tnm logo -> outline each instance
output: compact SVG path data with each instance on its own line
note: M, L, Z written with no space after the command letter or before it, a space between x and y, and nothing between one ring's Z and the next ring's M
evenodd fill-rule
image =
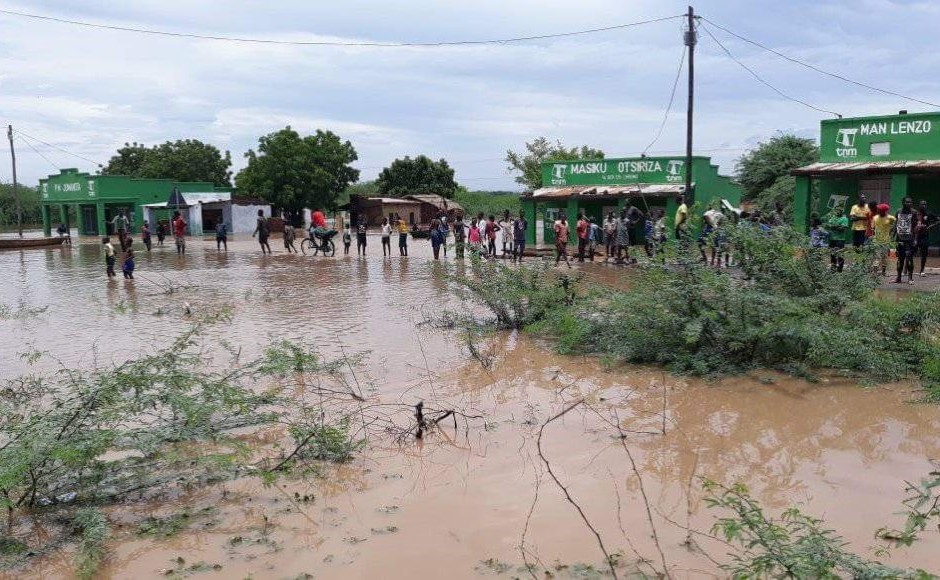
M683 171L684 161L680 160L669 160L666 170L667 176L667 181L673 182L682 180L683 176Z
M838 146L836 149L836 155L839 157L857 157L857 149L855 146L856 137L859 131L859 128L843 128L838 130L836 138L836 143Z
M553 167L553 178L559 180L565 179L566 172L567 168L567 164L555 164Z

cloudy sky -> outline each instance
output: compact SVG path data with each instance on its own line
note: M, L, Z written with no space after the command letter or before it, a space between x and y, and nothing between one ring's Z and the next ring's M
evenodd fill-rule
M458 181L472 189L516 189L502 161L507 149L521 149L525 142L541 135L573 145L585 143L602 148L609 156L634 156L646 149L660 125L682 52L680 19L594 34L510 44L416 48L320 47L247 44L108 31L0 14L0 122L85 159L23 137L17 141L20 180L29 184L63 166L92 171L126 141L153 144L177 138L197 138L231 151L237 170L260 135L291 125L302 132L329 129L355 144L363 179L372 178L395 157L420 154L447 158L456 168ZM603 27L684 13L687 3L664 0L408 0L282 1L262 3L248 0L137 0L133 2L46 0L23 2L0 0L1 9L97 23L179 32L285 40L426 42L516 37ZM940 102L940 38L935 34L940 2L887 0L819 1L714 0L697 2L696 12L738 33L806 61L857 80L929 101ZM696 53L696 152L711 156L728 173L744 150L782 130L816 138L824 114L783 98L733 63L703 32ZM809 71L710 28L732 53L781 91L821 108L850 115L932 110L928 106L871 91ZM670 119L651 153L670 154L684 150L686 89L682 79ZM10 181L9 163L1 162L0 181Z

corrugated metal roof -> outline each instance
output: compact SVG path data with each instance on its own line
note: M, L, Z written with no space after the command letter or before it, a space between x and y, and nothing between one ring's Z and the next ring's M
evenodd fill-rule
M537 189L532 193L532 197L541 198L561 198L573 196L585 197L600 196L664 195L681 193L685 191L685 184L635 184L631 185L603 186L555 187L548 187Z
M791 174L798 175L829 173L888 172L894 171L917 170L940 171L940 160L913 160L909 161L890 161L856 162L827 163L819 162L791 170Z
M422 194L418 195L410 195L405 197L408 199L430 204L442 210L444 209L444 202L440 196L437 195ZM446 200L447 210L463 211L462 205L452 200Z

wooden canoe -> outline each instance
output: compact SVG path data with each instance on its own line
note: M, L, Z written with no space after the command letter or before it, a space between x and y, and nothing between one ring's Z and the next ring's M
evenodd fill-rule
M19 249L39 247L44 247L61 245L66 238L52 237L45 237L41 238L0 238L0 250L13 249Z

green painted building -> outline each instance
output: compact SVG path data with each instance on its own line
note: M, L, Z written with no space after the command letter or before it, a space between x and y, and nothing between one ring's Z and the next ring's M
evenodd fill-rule
M837 206L847 211L856 201L860 194L864 194L869 202L888 203L892 212L899 210L904 196L910 196L916 201L927 200L932 212L940 212L940 112L911 114L902 111L897 115L822 120L820 132L820 162L791 171L796 177L794 216L794 224L806 228L810 217L814 212L823 218Z
M529 227L527 244L554 243L553 223L562 211L573 221L582 209L599 224L610 211L618 212L630 202L645 213L656 208L664 208L667 221L671 224L677 208L675 201L676 195L685 193L686 161L684 157L639 157L610 159L549 162L542 164L542 188L522 196L522 205L528 221L537 227ZM715 201L724 200L735 206L739 205L742 189L728 177L719 174L717 166L712 164L710 158L695 156L692 160L692 192L688 203L695 203L702 212ZM571 242L575 242L575 232L571 227ZM542 231L536 232L541 215ZM638 240L643 240L642 231L638 231Z
M138 232L144 220L144 204L167 202L175 188L184 193L222 191L231 192L231 188L217 188L210 182L177 182L167 179L138 179L125 176L109 175L93 175L70 168L40 180L42 216L45 235L50 236L53 218L58 219L57 223L68 223L68 206L74 207L78 222L77 228L80 235L105 235L114 234L111 221L123 210L130 220L131 233ZM169 209L166 216L160 215L159 219L169 218ZM54 208L59 212L53 215Z

